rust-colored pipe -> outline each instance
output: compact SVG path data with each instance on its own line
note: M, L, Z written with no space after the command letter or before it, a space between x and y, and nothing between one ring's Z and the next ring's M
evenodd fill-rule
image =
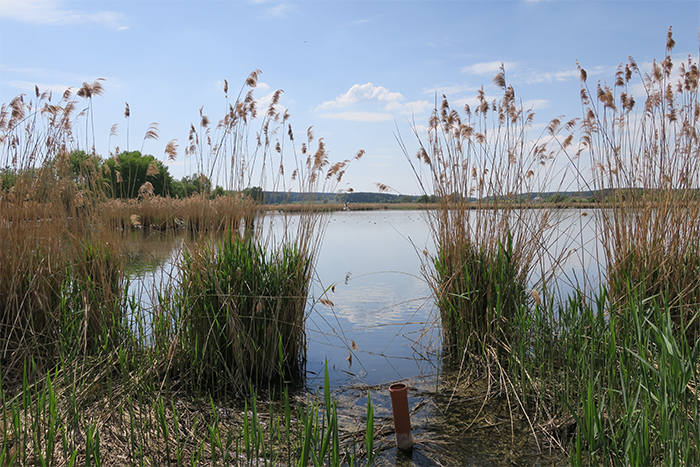
M402 383L397 383L390 386L390 391L397 446L401 450L408 450L412 449L413 445L407 394L407 385Z

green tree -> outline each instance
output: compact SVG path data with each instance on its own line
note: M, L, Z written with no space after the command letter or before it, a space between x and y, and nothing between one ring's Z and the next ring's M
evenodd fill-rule
M59 176L68 177L76 183L79 188L84 189L92 189L94 185L99 179L98 175L101 170L102 164L102 160L97 154L89 154L81 150L76 150L71 153L66 161L67 163L64 168L64 173Z
M194 194L211 194L211 181L203 174L192 174L194 175L185 176L179 181L173 182L173 188L171 191L171 196L179 198L186 198Z
M251 187L243 189L243 195L251 198L255 202L261 204L264 202L264 193L261 187L254 186L256 187Z
M169 196L173 180L166 166L152 155L142 155L139 150L129 152L122 152L118 156L108 159L104 165L103 171L108 189L108 195L118 198L138 198L139 190L146 182L150 182L153 187L153 193L158 196Z

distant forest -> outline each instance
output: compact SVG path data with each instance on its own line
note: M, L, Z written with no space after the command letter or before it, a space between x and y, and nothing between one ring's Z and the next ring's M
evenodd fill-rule
M434 195L406 195L383 193L357 192L343 193L323 193L303 194L292 192L265 192L263 198L264 204L291 204L303 202L326 203L413 203L434 203L440 200ZM540 198L543 202L557 203L580 202L594 202L595 195L591 192L548 192L523 195L532 199ZM259 191L252 196L259 201ZM475 198L468 201L476 201Z

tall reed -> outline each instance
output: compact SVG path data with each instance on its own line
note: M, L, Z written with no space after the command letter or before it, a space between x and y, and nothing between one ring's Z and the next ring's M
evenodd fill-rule
M255 71L249 77L234 103L228 104L228 83L224 88L228 109L215 127L201 109L199 126L192 124L186 154L197 159L199 170L213 180L224 183L229 193L242 193L256 185L270 191L286 191L295 188L304 196L301 212L269 215L257 200L247 197L222 197L203 203L201 211L229 206L239 215L216 226L226 230L226 237L219 242L202 238L182 255L180 291L162 302L164 314L172 316L173 326L159 328L164 334L157 341L171 342L186 381L194 388L210 390L218 394L240 394L278 378L296 379L305 360L306 340L305 336L306 304L312 273L324 233L326 212L309 207L317 193L335 191L351 161L362 157L362 150L354 158L331 164L323 140L315 141L311 127L306 133L306 140L297 152L288 112L279 105L282 90L274 93L268 106L259 118L260 128L254 140L249 140L251 127L258 117L257 101L253 97L259 73ZM195 220L199 198L189 198L188 218ZM285 160L285 147L291 146L292 156Z
M575 122L562 123L558 118L550 122L545 131L533 140L527 136L535 115L519 102L512 87L507 84L503 67L493 82L503 93L498 100L489 101L483 88L479 91L475 108L465 105L463 113L451 108L446 98L432 112L425 141L417 132L419 147L415 162L401 143L425 195L434 195L438 202L436 209L425 212L438 251L428 269L428 278L440 309L446 351L455 357L468 348L475 350L486 343L492 345L505 336L498 334L507 327L517 310L531 299L527 291L531 284L541 284L551 276L552 271L534 271L535 260L545 254L543 247L552 231L547 210L533 209L536 195L557 186L556 156L573 141L570 135L557 145L561 133L572 130Z
M83 465L119 463L197 465L207 462L271 464L285 452L291 464L302 447L294 432L297 426L287 397L283 423L271 413L261 421L256 404L256 386L269 389L271 379L285 384L298 375L305 359L306 304L315 256L323 236L323 212L305 207L299 215L270 216L267 225L260 205L242 194L257 174L257 184L268 189L291 189L294 182L311 202L316 192L335 189L351 160L331 164L322 141L315 142L310 128L299 152L289 159L291 177L285 177L284 141L293 146L294 137L286 114L279 112L280 90L265 113L259 137L247 145L251 125L257 116L257 102L250 91L228 108L212 144L208 120L200 111L199 131L195 129L186 152L198 160L198 172L229 180L229 195L211 199L201 194L181 201L153 196L147 185L140 187L138 200L108 201L96 151L83 152L92 142L92 98L104 92L100 80L66 92L56 105L49 93L36 92L36 100L20 96L0 111L0 244L13 247L0 249L0 396L2 400L0 464ZM183 291L153 290L160 301L152 310L143 310L134 297L126 297L126 261L121 234L137 226L156 229L186 228L195 233L195 240L182 258L182 270L173 274ZM193 408L196 393L214 396L250 394L244 423L223 422L225 410L215 404ZM313 427L313 436L338 439L337 422ZM318 404L296 415L307 420L320 414ZM75 114L79 99L88 100L87 112ZM256 86L258 71L246 81L251 91ZM182 392L173 400L173 390L194 389Z
M538 305L519 314L517 320L525 338L511 346L508 376L531 407L530 417L541 420L551 443L567 450L572 465L694 465L700 461L698 420L697 261L697 173L698 139L697 64L690 60L674 70L670 57L674 43L669 29L665 61L652 64L650 73L640 80L646 96L643 108L638 110L630 91L641 73L633 59L618 69L613 88L599 82L594 102L587 84L585 71L581 69L584 112L578 156L589 153L594 167L588 188L598 196L597 233L602 237L606 276L598 294L591 297L579 290L560 306Z
M624 304L628 294L646 297L668 295L676 324L692 322L700 301L700 284L697 279L700 268L700 105L698 101L698 64L690 58L675 67L671 57L675 42L669 27L666 43L666 57L660 62L654 61L648 74L643 74L633 58L618 67L613 85L598 82L594 91L590 88L585 70L581 68L582 89L581 94L584 116L582 121L581 152L588 151L593 169L592 186L600 193L602 220L599 225L599 234L603 240L607 272L607 280L612 302ZM642 89L642 99L632 94L633 89ZM698 324L696 319L690 330L697 334Z
M294 245L282 246L279 250L267 251L249 236L241 237L229 231L224 239L216 244L199 244L185 251L182 262L182 288L174 304L180 310L183 330L180 336L187 377L198 387L211 388L214 393L240 394L248 391L251 384L255 387L265 387L272 379L298 377L305 359L306 341L304 328L306 301L311 271L309 257L302 254Z
M0 111L0 163L6 175L0 188L0 244L7 247L0 249L0 357L3 367L3 378L18 379L26 361L34 361L36 371L42 372L56 363L64 351L92 350L119 335L124 274L119 251L120 241L100 223L99 204L103 200L94 156L81 152L70 158L79 145L80 128L76 107L80 98L88 101L88 116L92 109L92 96L101 94L103 89L99 80L91 84L86 83L74 93L69 89L55 105L50 93L41 93L38 88L33 98L17 97ZM89 141L90 127L88 123L85 132ZM75 167L76 157L83 162Z

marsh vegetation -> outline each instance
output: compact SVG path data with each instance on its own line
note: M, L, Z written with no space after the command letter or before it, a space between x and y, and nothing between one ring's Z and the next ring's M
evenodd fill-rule
M202 111L190 129L184 154L196 161L197 173L176 183L168 174L165 160L177 158L177 141L168 142L162 161L141 152L115 150L106 161L94 153L93 98L105 92L99 79L57 99L37 89L34 97L18 96L0 112L0 397L3 402L0 465L199 465L203 464L300 465L383 463L392 432L382 407L373 405L384 386L364 384L354 388L362 411L348 424L324 364L321 392L305 391L308 359L307 323L317 307L334 308L334 283L318 288L317 265L330 211L313 207L319 193L335 193L347 169L363 152L331 164L324 145L309 128L298 147L288 114L279 112L280 90L266 109L257 109L255 71L232 101L225 81L225 113L215 126ZM521 104L503 69L493 80L502 96L490 102L482 88L474 108L453 109L445 97L431 113L427 133L415 132L416 144L398 138L430 208L422 211L432 245L415 251L440 318L421 320L416 336L438 329L440 372L415 386L435 409L428 415L422 402L413 411L441 431L440 443L499 426L499 451L514 462L536 464L542 459L576 465L684 465L700 463L698 310L700 306L700 113L697 63L690 58L677 66L670 60L674 42L669 28L666 56L645 75L632 59L620 66L611 86L601 81L593 87L581 67L582 118L555 119L533 136L534 114ZM133 233L186 232L186 240L177 242L164 280L151 283L147 305L130 288L135 262ZM580 225L542 202L536 194L571 192L564 180L575 180L588 209L572 211L577 219L586 218L597 238L596 269L575 277L566 272L573 253L589 246ZM255 186L302 196L292 208L271 214ZM358 345L334 325L328 324L351 365ZM447 412L468 399L478 401L467 422ZM517 457L514 452L524 436L533 455ZM157 126L151 126L143 139L157 138ZM644 90L643 97L631 95L635 85Z

